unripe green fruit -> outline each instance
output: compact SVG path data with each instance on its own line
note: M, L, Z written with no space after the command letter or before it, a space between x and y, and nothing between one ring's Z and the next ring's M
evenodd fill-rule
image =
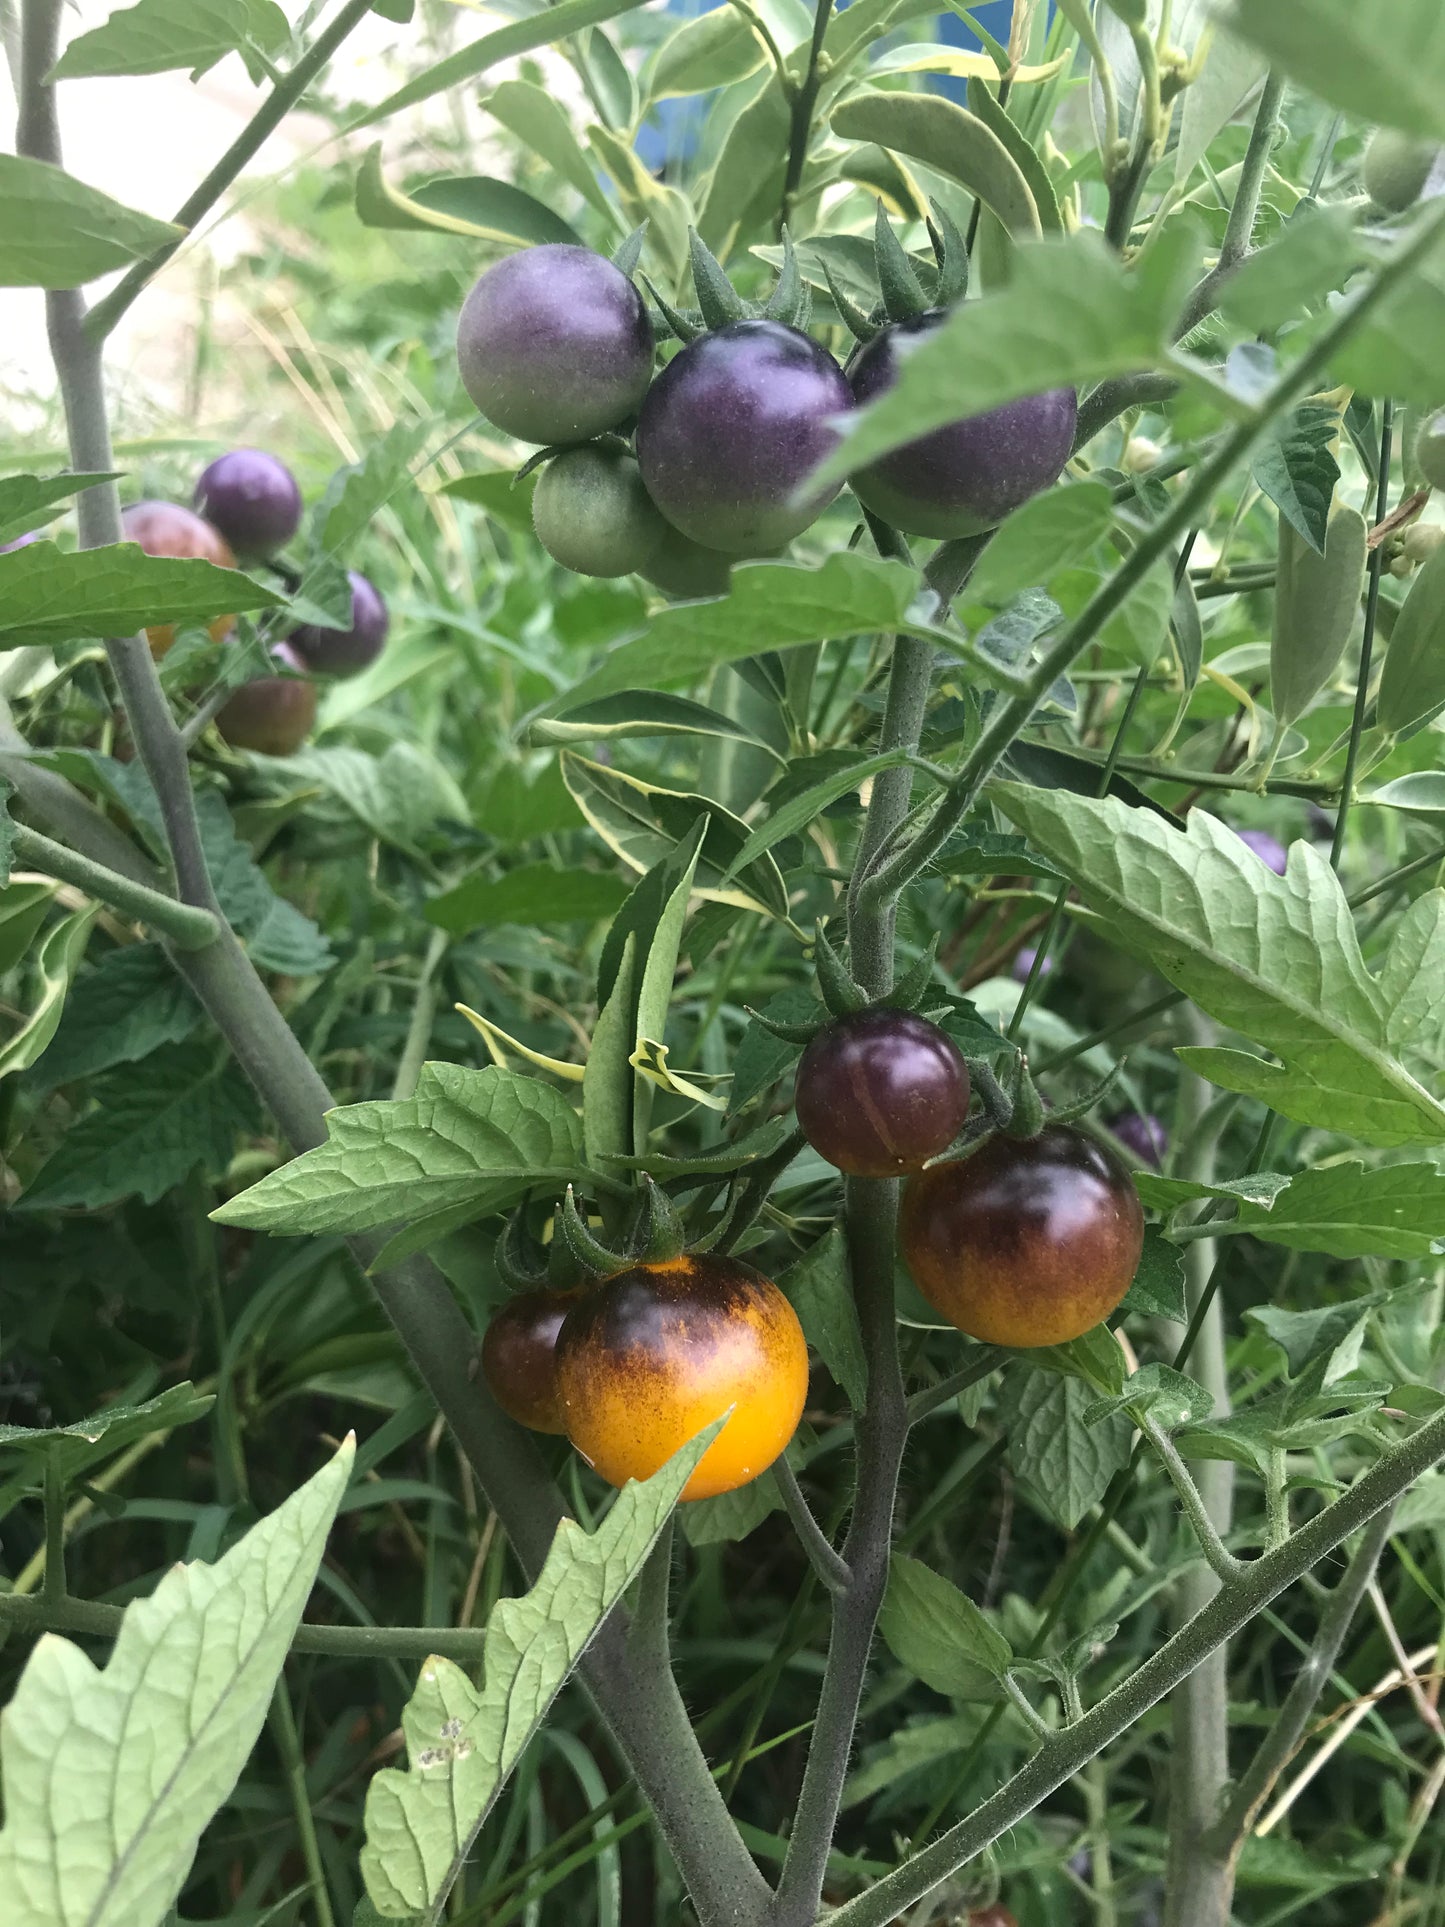
M1403 555L1413 565L1422 564L1430 558L1445 540L1445 528L1433 524L1417 523L1408 530L1403 540Z
M1424 420L1417 436L1414 449L1414 462L1425 482L1432 488L1445 489L1445 410L1438 410Z
M677 599L700 599L724 595L728 592L733 562L738 559L696 543L669 525L659 546L642 572L647 580Z
M533 525L539 540L556 561L576 573L597 577L616 577L644 569L663 543L668 527L646 491L636 461L630 454L596 445L582 445L554 458L544 468L533 495Z
M1390 129L1381 128L1371 138L1364 157L1363 179L1366 190L1377 206L1389 212L1404 213L1419 199L1441 154L1439 146Z

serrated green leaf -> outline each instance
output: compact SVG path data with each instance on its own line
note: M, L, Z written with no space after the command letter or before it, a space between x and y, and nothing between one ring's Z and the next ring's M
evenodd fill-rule
M1433 0L1271 0L1236 0L1226 20L1232 30L1261 50L1275 66L1326 101L1368 121L1434 139L1445 139L1445 18Z
M67 553L44 540L0 557L0 651L37 643L131 635L144 626L165 622L193 622L236 612L284 606L286 599L238 570L220 568L205 560L149 556L133 542Z
M21 1024L0 1044L0 1078L28 1069L41 1057L59 1026L70 983L83 957L99 908L93 905L65 917L47 932L35 959L38 984L35 1001Z
M1445 700L1445 545L1431 555L1413 579L1389 640L1377 700L1377 718L1383 728L1397 732L1432 714Z
M197 1421L208 1412L215 1400L186 1382L168 1388L164 1393L139 1405L118 1404L104 1408L92 1416L67 1425L41 1428L8 1425L0 1426L0 1453L14 1454L34 1460L53 1459L67 1486L89 1470L142 1438Z
M1151 1171L1140 1169L1133 1172L1134 1182L1142 1200L1147 1206L1169 1211L1179 1204L1193 1199L1220 1198L1236 1201L1246 1199L1266 1210L1292 1181L1287 1174L1265 1172L1249 1173L1235 1179L1208 1182L1162 1175Z
M764 1519L781 1508L782 1502L774 1476L770 1469L747 1484L732 1491L689 1503L681 1514L682 1529L689 1545L697 1547L737 1542L751 1534Z
M308 745L288 758L256 756L257 775L269 783L285 783L295 776L308 785L316 783L334 797L378 840L412 852L421 836L442 820L467 824L471 814L465 797L442 762L416 744L404 740L389 744L379 757L348 745Z
M290 1232L366 1230L472 1202L477 1212L502 1210L536 1185L561 1185L577 1175L582 1164L581 1122L567 1098L539 1080L493 1066L480 1069L430 1062L422 1067L415 1096L402 1102L373 1101L338 1107L327 1114L328 1141L280 1168L212 1213L217 1222Z
M798 1316L807 1341L817 1353L855 1411L862 1411L866 1403L868 1374L860 1327L853 1297L846 1243L841 1229L834 1224L778 1281Z
M541 470L535 470L519 480L514 470L499 469L465 474L440 483L434 492L444 495L453 495L481 507L490 515L510 528L531 535L533 530L532 497Z
M1213 1397L1205 1387L1183 1373L1161 1363L1151 1363L1134 1372L1117 1394L1096 1400L1084 1413L1085 1424L1096 1425L1115 1413L1130 1415L1147 1412L1167 1431L1202 1420L1213 1411Z
M532 925L597 921L615 914L627 897L627 887L612 873L580 869L564 870L548 862L523 865L497 878L475 874L427 903L426 920L456 935L505 923Z
M1339 207L1302 207L1273 242L1249 255L1228 278L1220 294L1221 312L1254 335L1271 333L1298 319L1311 306L1345 284L1352 272L1369 256L1347 211Z
M1244 1315L1249 1322L1258 1326L1280 1348L1286 1359L1291 1378L1298 1378L1317 1357L1332 1357L1342 1343L1388 1297L1388 1293L1374 1293L1340 1303L1296 1311L1270 1306L1248 1308Z
M480 1689L453 1663L435 1656L426 1662L415 1693L401 1716L409 1770L385 1769L373 1778L367 1793L361 1868L370 1900L386 1919L418 1917L425 1927L434 1927L487 1813L555 1697L609 1612L641 1571L692 1472L724 1420L719 1419L646 1481L625 1484L597 1531L589 1535L570 1517L561 1521L537 1582L525 1596L498 1601L487 1624Z
M1099 1324L1075 1339L1058 1345L1029 1349L1030 1368L1075 1378L1096 1392L1111 1393L1118 1391L1124 1383L1128 1368L1122 1349L1107 1325Z
M237 1138L256 1126L256 1108L250 1086L234 1066L219 1058L212 1044L197 1042L163 1046L138 1064L113 1071L94 1093L98 1107L74 1123L38 1172L16 1208L26 1210L101 1206L132 1195L152 1204L199 1167L214 1175L223 1171L234 1154Z
M72 290L133 260L180 241L184 230L129 208L46 162L0 153L0 285Z
M291 35L286 15L274 0L140 0L137 4L114 13L100 26L76 37L68 44L52 72L51 80L99 76L151 74L189 68L196 78L228 53L251 45L269 53L284 46Z
M1071 1531L1102 1496L1114 1474L1129 1461L1131 1427L1117 1414L1092 1427L1084 1417L1097 1395L1084 1380L1019 1364L1005 1372L999 1396L1000 1415L1008 1434L1008 1458L1016 1473L1026 1480L1044 1507Z
M73 1082L145 1056L162 1046L183 1042L201 1022L202 1009L158 943L138 943L114 947L74 982L57 1029L33 1073L36 1080L49 1087Z
M320 535L320 544L330 560L340 556L394 494L410 484L410 465L431 429L427 420L402 419L369 448L363 460L344 472L338 489L333 485Z
M880 1634L899 1663L934 1690L962 1700L988 1700L1000 1697L1000 1685L1013 1659L1012 1647L991 1620L949 1580L906 1554L895 1552L890 1562L888 1588L877 1626Z
M1256 484L1273 502L1286 522L1320 555L1324 554L1330 510L1340 473L1333 446L1341 431L1341 414L1328 404L1308 402L1288 416L1256 453L1251 469Z
M1183 1256L1179 1248L1165 1239L1157 1226L1146 1227L1139 1266L1123 1302L1123 1309L1182 1323L1186 1322L1188 1314Z
M727 596L661 609L643 633L615 648L599 669L546 708L551 716L621 690L677 687L693 683L719 664L739 661L765 651L841 639L876 630L892 630L902 625L916 588L915 576L902 564L849 552L832 554L816 567L780 562L745 563L734 569Z
M0 1890L6 1895L7 1927L54 1927L63 1920L91 1927L156 1927L180 1892L205 1826L232 1790L257 1739L290 1643L311 1589L338 1502L347 1484L354 1448L349 1439L328 1465L216 1563L173 1566L149 1598L129 1605L107 1667L101 1670L71 1641L47 1634L36 1646L0 1723L0 1755L6 1822L0 1837Z
M1298 1122L1343 1130L1380 1147L1445 1138L1445 1107L1406 1067L1438 1047L1440 1020L1418 998L1402 1004L1389 959L1379 979L1366 968L1342 887L1324 857L1302 841L1294 844L1286 877L1275 876L1232 831L1202 810L1191 811L1187 831L1175 830L1151 811L1048 791L999 784L992 793L1005 814L1070 875L1109 941L1146 960L1222 1025L1263 1041L1282 1061L1277 1065L1239 1051L1198 1046L1180 1052L1185 1061L1222 1087L1256 1095ZM1436 909L1430 922L1401 925L1410 952L1399 968L1402 985L1445 969L1445 932Z
M6 543L43 525L52 519L53 505L90 486L118 479L117 472L77 474L65 473L46 479L27 474L0 478L0 544Z
M1270 1210L1242 1201L1236 1223L1264 1241L1300 1250L1324 1252L1340 1260L1361 1257L1424 1258L1436 1254L1445 1242L1445 1174L1432 1162L1416 1161L1373 1167L1352 1162L1311 1168L1298 1173Z
M1271 648L1271 696L1276 717L1283 726L1296 721L1327 683L1341 660L1358 616L1367 560L1367 529L1364 517L1351 505L1338 502L1328 520L1324 550L1319 553L1282 517L1278 532L1278 564Z
M1114 511L1111 490L1100 482L1081 482L1038 495L1008 516L992 536L966 586L969 600L1003 603L1027 588L1043 586L1057 573L1078 563L1110 528Z

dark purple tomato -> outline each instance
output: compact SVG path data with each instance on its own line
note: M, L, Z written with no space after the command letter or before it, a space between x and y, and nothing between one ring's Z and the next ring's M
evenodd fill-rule
M810 525L839 491L836 484L796 502L795 493L839 440L835 419L850 409L853 401L844 374L832 356L805 333L775 321L752 318L701 335L680 352L651 387L641 410L636 439L640 466L649 494L668 521L693 541L730 554L745 555L778 549Z
M235 557L227 541L214 526L183 505L152 499L132 504L122 512L123 541L137 543L145 553L155 557L204 559L219 567L235 568ZM177 627L171 623L152 626L146 632L153 655L159 659L173 645ZM224 640L235 625L235 615L222 615L208 624L211 637L218 642Z
M261 677L236 689L216 715L216 725L223 738L230 746L273 756L290 756L305 742L315 724L318 698L316 684L299 676ZM297 660L283 643L271 652L282 665L296 668Z
M628 453L594 443L565 451L546 465L534 491L532 509L534 530L546 551L565 568L590 577L613 578L644 569L661 546L669 528L647 494L635 459Z
M255 448L237 448L215 459L201 474L192 500L197 511L219 530L239 556L268 557L292 539L300 526L303 500L293 474L278 458Z
M486 271L470 291L460 314L456 349L462 383L481 414L496 427L520 440L540 444L580 442L610 429L635 412L649 386L654 351L653 334L644 303L632 283L615 265L588 249L565 244L547 244L513 254Z
M970 1083L967 1065L953 1041L934 1024L912 1012L882 1008L844 1016L825 1026L807 1046L798 1069L794 1107L805 1138L822 1157L849 1175L884 1178L920 1170L927 1160L946 1150L961 1130L969 1109Z
M12 552L42 540L49 539L43 531L37 530L25 533L6 543L0 545L0 554Z
M965 1158L931 1166L909 1181L902 1211L902 1245L909 1271L923 1294L948 1321L975 1339L1016 1349L1064 1344L1094 1327L1120 1304L1134 1277L1142 1250L1143 1213L1133 1181L1119 1163L1095 1141L1067 1125L1047 1125L1034 1139L1017 1140L998 1133Z
M370 666L382 653L389 630L389 614L384 599L372 583L357 571L347 572L352 591L351 623L347 629L329 629L306 624L291 632L286 642L305 668L313 672L343 677L356 674Z
M1142 1161L1157 1169L1161 1167L1168 1148L1168 1137L1161 1120L1155 1115L1126 1111L1104 1120L1112 1134Z
M728 594L734 558L695 542L664 522L664 536L645 568L640 571L644 578L677 599L698 599Z
M892 526L916 535L949 539L994 528L1005 516L1058 479L1071 453L1077 422L1077 396L1070 387L1023 398L936 429L872 463L850 479L859 500ZM927 336L943 322L944 311L934 310L913 320L892 324L856 351L847 368L854 397L860 407L877 398L895 383L904 344Z
M561 1435L566 1429L556 1378L556 1342L564 1320L580 1299L579 1292L539 1289L522 1292L505 1303L492 1317L482 1341L481 1356L483 1374L497 1404L516 1422L532 1430Z
M1238 832L1240 840L1257 855L1266 866L1277 874L1284 875L1287 868L1287 851L1277 838L1265 831L1256 829L1247 829Z

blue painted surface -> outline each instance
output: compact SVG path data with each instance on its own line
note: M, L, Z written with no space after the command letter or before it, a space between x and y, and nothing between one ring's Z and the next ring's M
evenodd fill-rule
M710 96L661 102L639 133L635 145L644 164L657 173L686 158L696 144ZM982 26L998 39L1007 40L1013 0L986 0L972 9ZM939 16L938 37L946 44L977 48L982 43L959 17L945 12ZM680 0L668 10L686 18L696 17L727 0L703 0L702 5ZM965 83L941 77L933 83L940 92L961 100ZM928 27L925 19L914 24L917 30ZM923 31L917 31L917 38L929 37Z

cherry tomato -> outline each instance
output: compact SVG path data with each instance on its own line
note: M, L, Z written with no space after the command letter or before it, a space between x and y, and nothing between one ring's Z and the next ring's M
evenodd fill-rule
M968 1917L968 1927L1017 1927L1017 1923L1013 1915L999 1903L982 1909L971 1911Z
M159 500L147 500L131 505L122 512L123 540L138 544L146 554L159 557L200 558L224 568L236 567L235 555L222 535L209 523L186 507ZM160 624L146 629L153 656L162 657L175 642L176 625ZM214 641L223 641L235 625L235 615L217 616L208 626Z
M1143 1162L1157 1169L1161 1168L1168 1146L1168 1135L1160 1119L1156 1115L1127 1111L1116 1114L1105 1120L1110 1131Z
M557 1387L556 1344L563 1321L578 1302L579 1293L540 1288L519 1293L504 1304L492 1317L482 1342L481 1357L483 1373L495 1400L514 1421L534 1431L561 1435L567 1430Z
M470 291L458 320L457 353L462 382L481 415L506 433L537 445L581 442L616 426L639 407L650 379L655 344L646 308L633 284L614 264L588 249L568 244L545 244L510 255L485 272Z
M854 491L870 509L897 528L918 535L950 538L985 531L1059 477L1071 452L1078 417L1075 390L1062 388L1023 398L943 426L876 460L851 478ZM847 371L856 403L861 407L893 387L900 363L900 348L934 331L946 317L940 309L911 320L890 325L854 353Z
M1029 1141L994 1135L969 1157L932 1166L909 1181L902 1212L902 1245L909 1270L926 1299L957 1328L982 1341L1018 1349L1062 1344L1090 1330L1118 1306L1133 1280L1142 1249L1143 1213L1132 1179L1109 1153L1081 1132L1067 1125L1049 1125Z
M635 458L628 454L599 444L586 444L564 452L547 463L534 491L532 509L534 530L543 546L556 561L578 574L611 579L646 568L668 534L667 525L644 488Z
M265 557L282 548L299 530L303 501L296 480L285 464L262 449L239 448L227 452L208 465L200 477L193 498L194 508L220 532L238 555Z
M341 630L309 625L300 626L287 637L289 647L312 672L340 676L353 675L370 666L383 652L389 629L389 613L384 599L369 579L355 571L347 571L352 594L350 627Z
M557 1381L569 1438L588 1463L613 1485L648 1477L711 1421L735 1408L682 1491L684 1500L708 1497L746 1485L770 1466L790 1441L801 1417L808 1381L807 1347L796 1315L776 1284L730 1257L698 1255L626 1268L585 1294L566 1319L557 1342Z
M795 1106L804 1137L826 1160L852 1176L893 1177L921 1169L928 1159L946 1150L963 1126L969 1108L970 1084L966 1063L953 1041L934 1024L911 1012L880 1007L839 1018L817 1033L804 1052L797 1075Z
M676 599L700 599L726 595L729 589L734 558L696 542L665 523L660 545L640 572L645 579Z
M318 699L316 685L300 676L261 677L234 690L215 718L220 735L233 747L274 756L291 756L308 737L316 721ZM299 664L283 643L271 652L288 667L299 668Z

